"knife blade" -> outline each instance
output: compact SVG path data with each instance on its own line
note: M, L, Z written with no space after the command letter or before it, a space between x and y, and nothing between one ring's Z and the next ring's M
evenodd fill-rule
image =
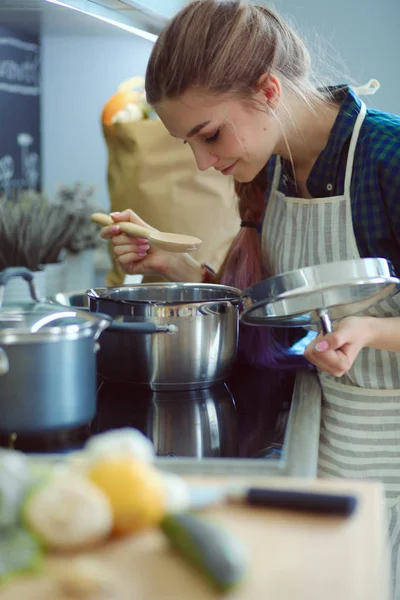
M347 494L327 493L271 488L245 487L193 486L189 490L189 498L190 510L199 510L225 502L240 502L248 505L275 508L283 510L287 510L347 517L353 514L357 505L357 498L353 495Z

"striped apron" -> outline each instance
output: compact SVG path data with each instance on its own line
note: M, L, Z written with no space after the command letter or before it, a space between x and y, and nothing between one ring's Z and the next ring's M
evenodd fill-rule
M380 480L385 486L389 514L393 580L396 584L396 574L400 572L399 548L400 540L400 354L371 348L363 348L349 372L339 378L320 372L318 374L322 390L322 409L318 473L322 477L335 477L375 479ZM363 103L352 133L346 167L344 194L339 196L310 199L284 196L278 189L281 172L280 160L277 163L263 226L262 239L263 255L266 267L272 275L299 268L335 261L360 258L353 229L350 192L354 156L359 134L366 112L366 108ZM393 297L363 312L363 314L379 317L400 316L400 293ZM395 593L396 600L400 600L400 582Z

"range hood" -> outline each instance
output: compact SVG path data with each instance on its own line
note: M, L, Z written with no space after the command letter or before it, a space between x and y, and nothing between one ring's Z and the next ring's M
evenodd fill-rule
M33 35L48 34L60 35L64 34L79 35L90 35L115 34L115 26L129 33L137 34L154 41L159 33L170 17L185 4L186 0L0 0L0 25L17 28Z

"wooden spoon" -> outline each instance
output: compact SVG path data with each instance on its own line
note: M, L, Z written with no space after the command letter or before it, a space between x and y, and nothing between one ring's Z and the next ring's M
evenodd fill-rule
M186 235L159 232L159 231L140 226L129 222L114 222L110 216L104 213L95 213L91 215L91 220L95 223L103 226L118 225L121 231L132 237L145 238L153 245L167 251L180 253L187 252L191 252L197 250L203 242L198 238Z

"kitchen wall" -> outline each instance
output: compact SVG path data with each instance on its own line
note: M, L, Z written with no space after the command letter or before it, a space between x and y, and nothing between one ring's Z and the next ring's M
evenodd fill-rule
M121 31L106 37L86 36L58 36L46 35L42 37L42 130L43 182L45 190L52 194L60 182L69 184L79 179L96 184L98 192L97 198L104 206L108 206L106 179L106 150L99 123L99 117L104 104L122 79L138 74L144 74L152 43ZM400 22L400 0L340 0L275 0L275 8L291 16L300 31L311 43L313 54L318 60L322 75L328 74L330 81L341 82L348 80L350 75L354 83L362 83L376 77L382 84L378 93L366 101L380 109L400 113L400 82L398 76L398 58L400 54L400 37L397 29Z
M400 81L398 77L398 64L400 53L400 38L398 30L400 22L400 4L399 0L324 0L274 0L273 4L282 14L289 15L299 31L311 46L313 59L318 63L319 70L323 75L332 73L330 79L336 82L351 81L357 84L366 83L369 79L376 78L381 84L380 90L366 102L379 109L400 114Z
M97 189L96 198L101 205L108 208L108 197L106 181L107 154L100 124L100 117L103 106L112 94L116 92L120 82L135 75L144 75L152 46L151 42L115 29L115 34L106 37L86 36L58 36L46 35L41 37L42 62L41 66L42 88L42 140L43 188L49 195L53 195L59 183L71 184L79 180L91 184L95 184Z

